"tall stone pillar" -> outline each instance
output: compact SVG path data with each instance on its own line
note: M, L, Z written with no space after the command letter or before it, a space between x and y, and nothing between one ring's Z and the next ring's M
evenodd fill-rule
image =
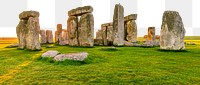
M113 36L114 34L113 39L114 37L113 44L115 46L123 46L124 44L124 9L122 5L118 4L115 5L113 20L113 34L114 32Z

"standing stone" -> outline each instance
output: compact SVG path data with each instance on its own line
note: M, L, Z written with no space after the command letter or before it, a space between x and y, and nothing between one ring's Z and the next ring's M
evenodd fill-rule
M96 32L96 39L94 39L94 45L100 46L98 45L103 45L103 43L102 32L101 31L103 30L98 30L98 32Z
M21 13L20 12L19 19L20 17L20 21L16 29L17 34L18 38L19 48L21 49L36 50L41 50L41 48L39 40L40 29L39 18L39 12L35 11L25 11Z
M55 43L59 44L59 43L63 41L62 36L62 24L57 24L57 30L55 34L56 39L55 37Z
M62 33L62 24L57 24L57 31L60 33Z
M63 33L63 38L64 42L66 40L68 40L68 34L67 30L64 30Z
M45 30L40 30L40 37L41 35L40 42L41 44L45 44L47 42L46 38L46 34Z
M118 4L115 5L113 20L113 34L114 32L113 36L114 40L113 41L113 45L117 46L121 46L124 45L124 9L122 5Z
M53 34L51 30L46 30L46 35L47 43L53 43Z
M184 39L186 31L185 30L184 25L182 21L182 19L179 14L178 12L174 11L165 11L163 15L162 23L161 27L160 44L160 48L164 50L184 50L185 48Z
M135 21L136 20L131 20L127 22L127 28L126 32L127 30L127 35L126 39L130 42L137 42L137 25Z
M103 45L107 46L108 45L107 42L107 28L103 26L101 29L102 29L102 35Z
M29 18L26 25L28 29L28 31L26 32L28 32L26 36L26 48L30 50L41 50L41 48L39 40L40 26L39 21L39 17L29 17Z
M155 37L156 39L155 34L155 27L149 27L148 29L148 33L147 37L149 41L155 41Z
M108 26L107 29L107 39L108 45L111 45L109 46L113 45L113 26Z
M101 29L100 31L99 29L96 33L96 39L102 39Z
M20 20L20 21L16 29L17 37L18 37L18 41L19 45L18 48L23 49L27 48L26 47L26 35L28 32L28 28L26 26L27 20Z
M79 23L78 34L79 37L78 38L80 46L92 47L94 44L94 18L92 13L86 13L88 14L83 14L80 19Z
M78 41L78 17L74 16L69 16L67 23L67 27L68 37L68 42L70 46L79 46Z

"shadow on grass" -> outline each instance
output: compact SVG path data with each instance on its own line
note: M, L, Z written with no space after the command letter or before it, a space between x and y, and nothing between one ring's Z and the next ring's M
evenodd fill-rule
M188 52L190 51L184 50L167 50L159 49L156 51L165 52Z
M112 52L119 51L116 47L105 47L98 49L101 51L108 51Z
M23 50L27 52L37 52L42 51L42 49L36 50L25 49L17 48L17 50Z

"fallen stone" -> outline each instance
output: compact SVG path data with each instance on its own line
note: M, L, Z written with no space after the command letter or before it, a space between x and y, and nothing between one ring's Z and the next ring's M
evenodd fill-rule
M48 51L42 54L42 57L54 57L59 54L59 52L55 50L52 50Z
M54 57L55 62L56 61L60 61L69 60L81 61L85 60L88 56L88 53L86 52L82 52L78 53L74 53L66 54L61 54Z

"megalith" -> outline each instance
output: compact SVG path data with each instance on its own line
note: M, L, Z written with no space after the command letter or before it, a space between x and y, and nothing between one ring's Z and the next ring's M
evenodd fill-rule
M116 46L123 46L124 44L124 9L122 5L118 4L115 5L113 20L113 45Z
M36 50L41 50L40 42L39 39L40 29L39 16L39 12L35 11L23 11L22 14L21 12L19 16L20 20L20 21L17 27L16 26L16 30L18 38L19 48L21 49Z
M185 48L184 39L186 31L185 30L184 25L182 21L182 19L178 12L174 11L165 11L163 15L161 28L160 37L160 49L165 50L184 50Z

